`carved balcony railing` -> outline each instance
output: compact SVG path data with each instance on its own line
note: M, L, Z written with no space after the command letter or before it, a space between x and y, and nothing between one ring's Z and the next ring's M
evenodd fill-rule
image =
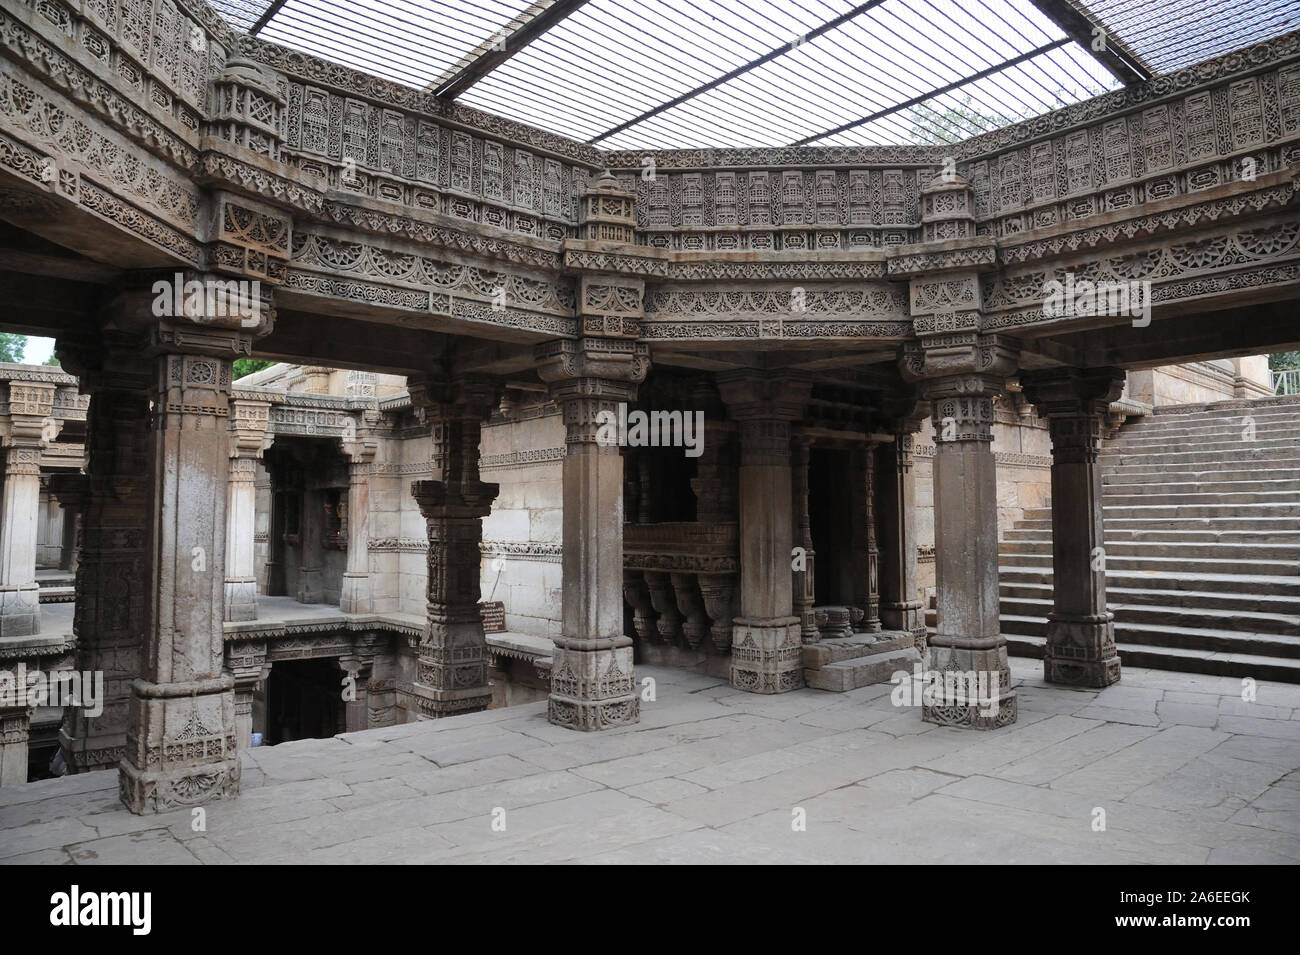
M730 651L734 602L739 570L738 525L734 523L681 523L635 524L624 524L624 599L634 610L634 626L638 640L685 646L694 651L706 647L706 638L719 654Z

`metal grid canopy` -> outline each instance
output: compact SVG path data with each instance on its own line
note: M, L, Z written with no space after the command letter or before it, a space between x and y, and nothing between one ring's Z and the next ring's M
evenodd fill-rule
M863 145L953 142L1300 27L1300 0L708 0L250 0L211 0L237 27L284 45L601 147L623 149L806 145Z

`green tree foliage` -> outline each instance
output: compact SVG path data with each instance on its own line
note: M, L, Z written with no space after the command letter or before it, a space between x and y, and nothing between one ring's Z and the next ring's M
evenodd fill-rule
M920 145L939 145L957 143L971 136L1008 126L1039 115L1041 111L1021 110L990 111L973 102L971 94L967 92L960 97L957 104L937 107L929 103L922 103L907 110L906 121L911 126L910 135L913 142ZM1073 91L1060 88L1052 94L1055 102L1048 108L1055 109L1086 98L1092 94L1082 91Z
M1300 368L1300 351L1293 351L1270 354L1269 358L1269 365L1270 369L1278 370L1295 369Z
M22 361L27 339L24 335L12 333L0 333L0 362L21 363Z
M232 374L234 379L238 379L269 367L277 363L273 361L248 358L242 358L234 360Z

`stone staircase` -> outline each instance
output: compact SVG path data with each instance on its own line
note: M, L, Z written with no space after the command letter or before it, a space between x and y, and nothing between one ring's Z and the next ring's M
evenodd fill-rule
M1102 457L1108 606L1114 612L1117 647L1123 664L1138 666L1300 683L1300 396L1168 407L1124 428L1119 438L1105 446ZM1013 655L1041 657L1052 598L1051 512L1037 508L1004 534L999 550L1002 627Z

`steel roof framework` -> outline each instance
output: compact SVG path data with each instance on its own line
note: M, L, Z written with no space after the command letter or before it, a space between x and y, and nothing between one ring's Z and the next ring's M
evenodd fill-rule
M1300 27L1300 0L794 0L349 0L212 0L235 27L293 48L593 144L624 149L744 146L861 145L956 141Z

